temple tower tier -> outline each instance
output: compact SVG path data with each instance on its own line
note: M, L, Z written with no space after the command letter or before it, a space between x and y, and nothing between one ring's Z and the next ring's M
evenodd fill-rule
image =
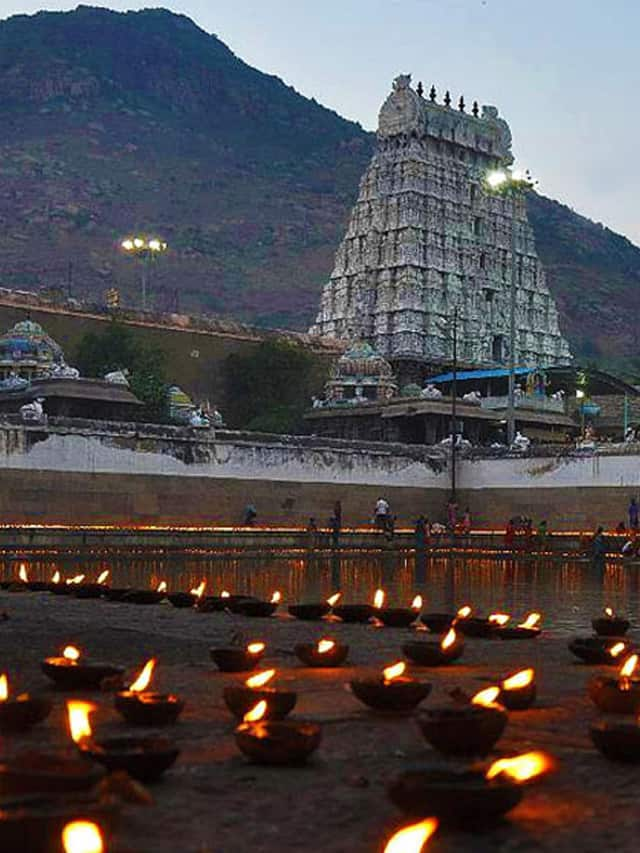
M376 151L361 181L358 199L352 211L344 239L337 250L333 272L322 293L320 309L310 333L350 340L367 340L378 353L394 362L433 364L452 360L452 317L457 312L458 354L461 364L494 366L509 363L512 263L516 265L515 310L515 362L523 366L564 364L572 360L568 345L560 331L556 306L547 286L528 219L524 191L493 192L487 180L493 171L508 170L513 162L510 129L495 107L474 105L471 113L465 112L464 101L452 108L450 96L438 105L433 88L429 100L413 89L409 74L396 78L393 89L380 110Z

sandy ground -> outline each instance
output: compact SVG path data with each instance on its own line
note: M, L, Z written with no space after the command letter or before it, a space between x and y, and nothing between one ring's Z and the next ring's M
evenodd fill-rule
M202 614L165 605L148 607L72 599L37 593L0 593L0 608L11 617L0 625L0 666L9 671L16 688L49 689L38 662L72 641L92 656L124 665L133 675L152 654L160 660L154 687L179 693L188 703L180 722L168 731L182 749L177 765L153 788L153 807L125 806L117 839L118 849L152 853L258 853L309 850L330 853L369 853L382 850L385 838L406 821L388 800L384 788L403 767L434 759L411 717L380 717L364 709L344 686L354 674L398 660L408 630L296 622L288 618L253 620L226 614ZM561 761L558 772L527 791L526 798L499 827L481 834L441 831L428 846L433 851L569 851L636 850L640 824L640 768L607 762L591 745L587 728L599 715L585 693L586 681L600 669L577 665L567 649L567 638L545 633L535 642L468 641L460 666L414 672L434 685L428 706L447 701L447 691L457 686L471 692L522 666L533 665L538 673L539 699L533 710L511 714L500 752L545 748ZM297 689L299 697L294 716L322 722L324 741L312 762L305 768L268 768L249 765L238 752L233 737L234 723L221 698L222 686L245 677L218 673L208 657L209 646L226 643L238 629L249 639L264 639L269 645L265 662L277 666L279 684ZM324 633L350 644L349 666L339 670L311 671L298 664L292 653L295 642L318 639ZM64 695L58 694L51 718L28 735L1 740L4 753L19 747L62 748L68 742L63 717ZM94 723L99 733L122 733L123 725L111 706L111 698L103 693Z

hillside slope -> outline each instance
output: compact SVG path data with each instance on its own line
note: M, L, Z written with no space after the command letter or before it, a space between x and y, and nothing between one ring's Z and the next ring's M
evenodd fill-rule
M133 231L156 232L167 240L171 250L152 270L153 301L159 309L216 312L259 324L305 328L312 319L362 173L371 154L374 139L359 126L295 92L278 79L247 66L216 37L206 34L187 18L162 10L122 13L81 6L73 12L17 16L0 23L0 108L3 117L0 141L0 285L30 289L45 285L70 286L74 295L100 297L109 286L118 286L129 303L139 299L139 268L117 250L120 238ZM540 253L560 307L563 327L575 351L584 357L613 358L638 350L636 337L625 316L640 298L640 250L616 234L541 196L531 200L531 214Z

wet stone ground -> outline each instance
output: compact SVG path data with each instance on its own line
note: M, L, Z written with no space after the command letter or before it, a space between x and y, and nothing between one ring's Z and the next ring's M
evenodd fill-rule
M280 616L266 620L180 610L166 604L149 607L73 599L41 593L0 593L0 607L10 618L0 623L0 668L8 671L16 688L50 690L38 662L72 641L93 657L121 664L133 675L151 655L160 659L153 688L178 693L188 704L179 723L167 731L182 749L177 764L152 790L153 806L124 805L116 849L152 853L265 853L308 850L329 853L378 853L393 830L407 822L387 799L385 787L403 767L434 760L412 717L381 717L363 708L344 686L354 674L396 661L409 631L354 625L304 623ZM567 649L567 638L545 632L537 641L512 642L469 640L460 663L445 669L412 669L413 673L434 685L428 706L448 701L447 692L457 686L470 693L523 666L534 665L538 676L538 701L532 710L512 714L498 749L503 753L542 748L559 758L559 771L528 790L524 800L500 826L481 834L442 830L428 846L433 851L636 851L640 828L640 768L607 762L592 746L587 731L598 715L584 689L589 678L601 669L576 665ZM209 646L227 643L235 631L269 644L265 663L278 668L278 684L297 690L300 696L293 716L322 722L325 740L309 765L302 768L269 768L251 765L238 753L233 736L234 722L221 697L222 687L246 677L220 674L208 657ZM296 642L317 639L324 634L350 644L349 665L339 670L310 670L299 665L291 650ZM30 734L0 740L4 755L18 748L66 749L68 741L63 710L65 696L56 692L53 716ZM91 721L100 734L127 732L107 694L92 695L101 706Z

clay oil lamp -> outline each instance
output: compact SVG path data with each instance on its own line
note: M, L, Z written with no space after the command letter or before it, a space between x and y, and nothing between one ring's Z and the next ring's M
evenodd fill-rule
M46 658L41 665L42 670L60 689L87 690L99 690L104 679L111 679L123 675L124 669L118 666L82 658L80 651L75 646L67 646L63 651L61 656Z
M508 710L513 711L526 710L532 705L536 697L536 689L535 672L533 668L526 668L506 677L500 684L500 703Z
M444 755L465 756L485 756L502 736L507 723L507 713L504 707L496 702L500 694L500 687L492 686L481 691L474 696L469 704L428 709L419 715L418 723L423 735L433 748Z
M390 627L407 628L417 620L422 609L423 603L422 596L418 595L415 596L410 607L406 608L398 607L392 608L388 607L384 607L384 602L385 594L383 590L377 590L381 595L381 604L376 606L375 618L381 621L385 626Z
M197 602L196 606L199 612L205 613L216 612L221 612L225 610L229 610L235 597L230 594L227 590L222 590L219 596L214 595L208 596L202 596Z
M97 598L101 597L105 589L105 585L110 574L110 570L104 570L98 577L95 583L81 584L74 588L72 592L75 597L82 599Z
M138 725L155 726L174 724L184 708L184 702L175 695L150 692L148 688L156 665L156 659L151 659L147 663L136 680L129 687L126 691L118 692L115 696L114 704L116 709L124 718L127 722Z
M472 609L468 604L458 610L454 623L457 630L465 636L471 638L480 638L485 639L493 636L495 629L495 624L487 618L474 616Z
M507 626L498 628L495 633L500 639L507 640L536 639L541 634L541 614L537 612L533 612L528 614L524 621L516 626L512 627Z
M403 660L385 668L380 676L364 679L355 679L350 682L351 691L362 703L377 711L392 712L407 712L416 708L431 692L431 684L415 680L405 676L406 664Z
M158 604L166 598L167 587L166 582L161 581L155 589L132 589L126 592L120 600L126 603L130 603L138 605L153 605Z
M145 783L157 780L174 763L180 751L168 738L155 736L131 736L108 738L94 738L89 719L89 714L98 708L92 703L77 701L67 701L67 708L70 734L81 754L100 764L110 772L125 770L132 778Z
M10 758L0 759L0 791L2 796L27 795L54 791L58 794L89 791L105 776L103 768L89 763L82 758L47 754L31 751L14 753Z
M413 816L433 815L445 824L464 828L487 826L494 824L522 800L525 785L552 771L556 765L555 760L544 752L529 752L514 757L498 759L486 769L477 766L467 767L429 766L406 770L397 777L388 789L389 796L393 803L406 814Z
M592 620L592 626L594 631L598 636L609 637L621 637L626 634L630 626L630 621L616 615L611 607L605 607L602 616Z
M64 826L61 837L64 853L105 853L106 849L101 829L97 824L91 821L83 820L77 820L69 823Z
M10 696L7 674L1 674L0 679L0 733L23 732L28 730L48 717L52 709L52 703L48 698L31 696L27 693L18 694L15 698Z
M325 602L303 603L288 606L288 611L294 618L305 621L316 621L320 620L329 614L332 608L337 604L341 597L342 593L338 592L330 596Z
M456 615L452 613L442 613L434 612L420 615L420 620L431 633L442 635L448 631L456 618Z
M206 587L206 581L202 580L198 586L191 589L189 593L181 592L172 593L167 596L172 605L177 608L187 608L194 607L203 597Z
M403 828L395 833L389 840L385 846L384 853L423 853L425 846L438 827L438 821L434 817Z
M591 699L602 712L621 714L637 714L640 709L640 680L633 678L638 662L638 654L632 654L624 662L621 667L617 678L606 676L598 676L591 680L588 686L588 693Z
M321 741L322 733L319 725L311 722L295 720L281 720L265 719L267 704L266 700L261 700L244 715L242 724L235 729L235 739L240 751L253 762L259 764L282 766L291 766L303 764L318 747Z
M301 643L296 645L294 649L296 655L300 661L308 667L319 668L332 668L339 667L343 664L347 657L349 652L349 646L337 642L331 639L324 638L315 643Z
M464 639L456 633L455 628L450 628L446 635L438 641L416 641L405 643L402 648L403 653L411 662L420 666L435 667L448 665L460 658L464 650Z
M599 722L593 725L590 730L591 739L598 750L607 758L611 760L629 763L640 763L640 720L636 719L632 722Z
M29 579L25 564L21 563L18 570L18 576L17 580L14 579L7 582L5 588L12 592L24 592L29 590Z
M56 570L52 576L47 588L51 592L55 592L56 588L61 585L61 574L59 570Z
M245 672L253 670L263 657L266 647L265 642L252 642L245 646L235 646L212 648L210 650L210 656L221 672Z
M374 596L374 605L364 604L337 604L332 607L332 614L343 622L348 623L359 623L361 624L368 623L376 613L377 606L376 601L380 602L380 596L381 590L377 590Z
M274 591L269 601L254 600L248 599L237 606L234 611L248 617L259 618L265 618L273 616L279 606L282 597L280 591Z
M0 849L9 853L87 853L103 853L107 849L102 841L103 836L109 838L112 823L119 807L113 800L102 801L91 795L57 796L57 792L48 792L37 797L16 798L3 803L0 821ZM102 827L100 847L88 838L70 837L66 847L62 834L66 826L74 823L80 815L85 823L91 821L93 825Z
M50 585L49 588L52 593L56 595L75 595L78 587L82 584L86 577L83 572L72 577L64 579L62 582L56 585Z
M631 643L613 638L596 637L577 637L572 639L568 645L569 650L583 663L591 665L617 665L623 654L628 654L632 649Z
M267 686L274 678L276 674L276 669L268 669L248 678L243 685L230 685L224 688L223 697L228 708L237 719L241 720L259 701L264 700L267 704L263 719L276 720L284 719L293 709L297 700L297 693L292 691L278 689Z
M43 581L34 581L29 579L27 572L26 565L21 562L19 569L19 580L21 584L24 584L29 591L38 592L48 590L48 583Z

